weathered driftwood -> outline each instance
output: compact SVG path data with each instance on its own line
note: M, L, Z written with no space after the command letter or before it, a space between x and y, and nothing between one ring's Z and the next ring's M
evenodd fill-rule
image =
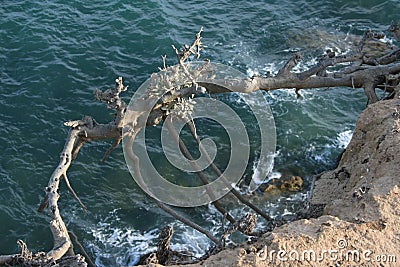
M167 67L165 57L163 57L163 67L159 70L177 75L185 74L191 86L170 89L165 92L161 92L162 96L150 111L149 119L145 119L145 114L139 112L125 120L127 105L120 99L120 93L126 91L127 87L123 85L121 76L116 81L116 87L103 92L98 90L95 93L96 99L106 103L107 107L116 110L116 117L109 124L99 124L92 117L86 116L79 120L64 123L70 128L66 142L60 156L60 162L52 174L45 190L45 196L39 208L41 212L47 207L51 215L50 228L53 235L53 248L46 253L42 252L34 254L28 251L24 243L19 241L21 253L17 254L0 256L0 265L49 266L86 266L85 260L80 254L75 255L70 236L61 216L58 204L59 195L58 191L60 181L64 179L69 190L85 212L86 208L72 188L67 177L67 172L83 145L93 140L113 139L114 143L105 154L103 161L126 136L128 144L133 142L138 131L144 127L157 124L166 118L170 108L192 94L202 93L206 91L211 94L235 91L235 92L248 93L260 90L267 91L286 88L305 89L335 87L363 88L370 104L379 100L375 92L376 88L383 89L390 94L399 82L400 72L400 49L395 49L386 55L374 58L368 57L364 51L366 40L383 36L369 31L364 35L354 52L344 55L336 55L331 51L327 51L316 65L303 72L296 73L292 70L301 59L301 54L295 54L278 72L275 76L244 78L246 79L201 80L190 74L184 64L192 54L198 59L202 48L200 31L191 45L185 46L180 50L174 47L178 59L179 67ZM254 214L245 220L235 220L217 201L213 205L232 223L229 231L238 230L250 234L255 222ZM152 198L160 208L181 221L205 234L217 245L222 241L209 232L176 212L170 207ZM236 189L231 192L242 202L264 218L272 222L271 218L241 195ZM389 30L398 41L400 38L400 23L391 25ZM198 144L199 140L193 125L189 124L189 128ZM180 139L180 147L187 157L192 157ZM143 97L143 109L154 103ZM133 151L128 151L128 155L135 163L138 159ZM217 176L221 176L221 172L213 163L211 166ZM207 183L207 179L198 173L203 183ZM151 97L156 91L149 91L147 96ZM331 66L337 67L334 71L328 71ZM163 253L160 249L158 256L163 258ZM169 248L169 239L164 247ZM207 62L202 68L207 69Z

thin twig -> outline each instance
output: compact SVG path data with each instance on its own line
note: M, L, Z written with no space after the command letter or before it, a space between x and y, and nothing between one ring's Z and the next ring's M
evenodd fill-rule
M120 138L116 138L114 142L110 148L106 151L104 156L103 156L102 160L103 164L107 159L110 154L120 143L122 139L122 137L118 137Z
M77 235L76 237L75 233L69 230L68 232L71 237L72 235L74 243L78 246L81 252L89 263L90 266L95 267L97 267L96 266L91 259L82 245L79 241Z
M85 214L87 212L87 208L86 207L82 202L78 196L75 192L70 184L69 180L65 172L63 175L63 176L68 189L71 193L73 196L77 201L83 210Z
M75 160L80 150L86 142L91 141L80 137L79 137L76 143L72 152L72 159Z
M37 211L41 213L41 211L42 213L44 209L48 207L48 196L47 193L41 202L39 206Z

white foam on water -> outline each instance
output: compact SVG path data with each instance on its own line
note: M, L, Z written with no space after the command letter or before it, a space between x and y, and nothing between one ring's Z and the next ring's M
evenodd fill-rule
M272 171L268 177L270 179L279 179L283 176L282 175L280 172L274 171L273 172Z
M271 164L267 164L270 162L268 161L266 165L265 162L261 162L260 164L260 158L258 158L253 161L252 171L253 171L252 177L252 181L257 185L261 185L259 184L266 182L271 179L269 174L270 174L273 168L273 163ZM268 156L266 157L275 157L272 155ZM269 166L264 166L267 165ZM265 169L268 168L267 170Z
M124 227L117 227L111 223L111 219L115 222L120 220L114 209L107 217L102 220L94 227L88 230L94 238L96 242L84 244L95 256L95 262L96 266L132 266L138 263L141 255L156 251L157 247L157 240L161 229L154 229L144 232L134 229L128 226ZM174 229L174 234L171 243L171 248L176 251L182 252L195 258L201 257L210 246L212 242L203 234L189 227L178 221L174 221L171 225ZM217 237L220 229L220 214L215 210L209 207L209 211L204 216L206 220L213 225L207 229Z
M248 68L246 71L247 76L249 77L258 76L260 75L259 71L254 69Z
M340 148L346 148L350 142L353 134L353 131L351 130L346 130L344 131L339 133L335 141L336 145Z
M311 159L322 163L328 163L333 160L332 159L332 151L339 149L345 149L348 145L350 142L352 137L353 131L348 129L340 132L335 136L331 139L330 138L329 143L326 144L322 147L318 147L313 143L309 143L307 149L306 147L306 151Z
M107 223L99 223L98 226L90 230L91 233L95 239L97 243L87 244L91 251L92 250L95 255L96 266L109 266L110 264L114 264L131 266L137 264L141 255L154 251L156 247L152 241L158 237L158 229L154 229L143 233L137 230L129 228L123 228L113 227ZM97 244L100 244L100 248Z
M297 64L295 66L292 71L295 73L297 73L302 72L307 70L312 66L316 65L318 62L318 58L316 57L314 57L306 61L302 60Z
M212 242L203 234L179 222L172 223L175 233L172 240L171 247L173 250L181 252L190 255L195 258L198 258L204 255L204 252L211 246ZM217 230L214 226L210 232L217 236ZM214 216L210 216L209 219L214 224L218 223L216 222Z
M114 224L110 223L110 218L116 221L121 221L115 211L112 211L107 218L102 219L95 227L90 228L89 232L94 238L96 242L84 244L95 256L95 264L98 266L132 266L138 263L141 255L155 251L158 237L160 229L154 229L144 232L134 229L128 226L123 226L119 227ZM171 248L176 251L182 252L195 258L201 257L210 247L212 243L205 235L175 220L171 225L174 229L174 234L171 243ZM296 211L295 204L303 200L302 193L298 193L288 197L282 198L277 201L262 204L263 208L272 218L283 216L293 215ZM218 237L221 232L221 216L213 206L209 205L208 211L202 214L203 219L210 225L205 228ZM242 206L237 206L229 211L236 218L242 218L247 212L251 212L249 209ZM237 233L233 236L228 236L227 240L227 244L235 244L246 241L250 238ZM260 216L255 231L263 231L268 224ZM279 177L282 175L278 172L273 172L270 177Z
M393 44L393 38L389 38L389 37L385 35L383 38L379 39L378 40L383 43L391 45Z

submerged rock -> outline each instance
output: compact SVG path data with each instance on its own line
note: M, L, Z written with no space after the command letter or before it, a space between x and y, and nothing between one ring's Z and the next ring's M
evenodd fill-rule
M266 194L280 194L283 192L297 192L302 190L303 188L303 179L299 176L291 176L288 178L283 178L277 179L275 178L260 186L260 190L264 192Z

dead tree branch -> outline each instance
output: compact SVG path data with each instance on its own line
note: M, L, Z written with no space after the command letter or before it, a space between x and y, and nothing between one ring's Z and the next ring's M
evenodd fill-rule
M219 244L219 240L210 232L206 230L197 224L179 214L175 211L173 209L154 198L150 197L159 207L160 208L172 216L176 219L187 225L192 228L204 234L205 235L212 241L216 244Z
M95 95L98 100L108 103L108 107L116 110L116 115L114 120L108 124L98 124L95 120L90 117L86 116L81 120L71 121L65 123L65 125L71 128L60 157L60 161L50 178L48 185L46 188L46 194L38 210L42 211L47 207L49 207L51 217L50 226L54 242L53 249L46 254L46 258L53 262L55 262L65 256L74 256L73 248L69 234L60 214L58 203L59 196L58 192L60 180L63 178L68 188L85 212L87 210L71 186L67 177L67 172L72 162L76 157L79 151L84 144L91 140L98 140L112 138L117 139L121 137L121 127L126 106L124 102L120 99L119 94L127 89L122 83L121 77L116 80L116 85L115 89L110 89L104 92L96 91Z
M256 77L244 79L216 80L214 81L198 82L199 85L207 89L208 93L224 93L233 91L243 93L250 93L259 90L268 91L287 88L288 89L308 89L340 87L359 88L364 88L370 85L368 81L372 79L379 81L386 76L398 74L400 71L400 63L391 63L393 64L361 67L349 74L343 74L339 72L336 76L335 74L326 77L314 76L305 77L305 74L299 75L290 75L286 77L269 77L271 78ZM373 88L371 94L367 95L369 103L375 103L377 99L375 92L375 88ZM312 75L324 68L316 68L307 73Z
M235 188L229 183L223 175L219 168L213 163L207 152L201 144L201 141L198 136L196 132L196 130L192 121L191 120L187 122L187 125L193 137L196 141L199 146L199 148L205 156L208 161L209 162L212 169L217 176L217 177L221 177L225 183L231 190L230 192L242 203L250 208L260 215L269 222L273 224L275 224L274 219L269 216L259 208L253 204L245 197Z
M162 229L162 230L159 236L159 241L157 247L157 251L156 255L159 263L164 264L170 259L172 250L171 252L170 244L173 233L173 229L171 226L167 226Z
M192 43L191 45L183 45L181 49L179 50L174 46L172 46L175 52L178 59L178 63L181 64L185 62L191 55L195 55L196 59L199 59L201 51L205 49L201 40L201 34L203 30L203 28L201 28L199 32L196 34L196 38L195 39ZM163 57L163 62L165 62L165 59ZM165 63L164 64L163 63L165 69Z
M85 258L78 254L70 256L65 256L59 260L55 260L49 257L43 252L33 253L29 251L26 245L23 241L19 240L18 239L17 243L21 252L22 253L10 255L0 255L0 266L32 266L49 267L53 266L68 267L87 267L85 260Z
M172 138L177 141L180 149L185 157L190 160L190 162L195 170L199 170L199 166L193 161L194 159L192 155L182 140L179 136L175 129L171 124L172 117L169 117L170 122L168 120L166 124L168 129L172 135ZM212 202L212 203L219 212L228 219L231 223L235 223L235 220L229 213L222 205L218 200L216 200ZM204 185L209 184L209 182L207 178L202 171L196 171L196 175L197 174ZM213 192L207 187L206 190L211 199L216 199Z
M278 72L276 76L285 76L289 75L292 70L298 63L301 59L301 54L299 53L295 53L292 57Z

